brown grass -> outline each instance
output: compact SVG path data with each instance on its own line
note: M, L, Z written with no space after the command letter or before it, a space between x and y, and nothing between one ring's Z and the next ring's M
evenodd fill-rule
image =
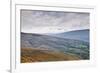
M46 50L35 49L25 48L21 48L21 63L26 63L37 62L41 62L54 61L60 61L73 60L80 60L80 58L78 56L70 54L66 54L59 52L52 51Z

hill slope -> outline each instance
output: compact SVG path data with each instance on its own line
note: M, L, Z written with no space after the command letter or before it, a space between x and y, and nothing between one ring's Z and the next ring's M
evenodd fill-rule
M81 59L89 59L89 43L87 42L77 40L73 40L69 39L56 37L52 36L44 35L37 34L25 33L21 33L21 48L24 48L29 49L27 48L31 49L35 49L34 48L38 50L41 50L43 53L43 51L47 53L51 53L51 51L53 52L60 53L58 52L65 54L66 55L71 54L69 55L74 55Z
M24 63L37 62L41 62L54 61L61 61L68 60L66 61L73 60L80 60L80 58L78 56L70 54L65 54L61 52L57 52L45 50L35 49L26 48L22 48L21 51L21 62Z
M89 29L84 29L86 30L78 30L66 32L58 34L52 34L52 36L54 36L64 38L71 39L80 40L84 41L89 42Z

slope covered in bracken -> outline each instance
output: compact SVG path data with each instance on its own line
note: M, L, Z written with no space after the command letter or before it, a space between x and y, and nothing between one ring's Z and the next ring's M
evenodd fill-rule
M71 60L80 60L80 58L78 56L70 54L65 54L60 52L56 52L47 50L33 49L27 48L22 48L21 51L21 63L25 63L38 62L43 62L47 61L45 62L50 61L61 61L68 60L66 61Z

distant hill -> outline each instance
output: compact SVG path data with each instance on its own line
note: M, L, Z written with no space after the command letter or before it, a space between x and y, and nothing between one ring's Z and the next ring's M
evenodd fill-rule
M78 30L66 32L57 34L52 34L52 36L63 38L72 39L76 40L80 40L84 41L89 42L89 29L84 29L86 30Z
M89 59L89 43L87 42L77 40L62 38L53 36L47 35L34 34L30 33L21 33L21 48L32 48L30 49L35 48L37 48L42 50L43 49L48 50L49 52L49 50L57 52L55 51L59 51L62 52L66 54L71 53L69 54L74 54L81 57L83 59Z

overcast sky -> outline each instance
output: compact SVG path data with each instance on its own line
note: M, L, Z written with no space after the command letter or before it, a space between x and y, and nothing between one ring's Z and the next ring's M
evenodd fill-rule
M49 11L41 11L37 10L39 11L33 10L21 10L21 32L32 33L45 33L43 34L48 33L58 33L70 31L76 30L89 29L89 13L85 13L71 12L65 12Z

